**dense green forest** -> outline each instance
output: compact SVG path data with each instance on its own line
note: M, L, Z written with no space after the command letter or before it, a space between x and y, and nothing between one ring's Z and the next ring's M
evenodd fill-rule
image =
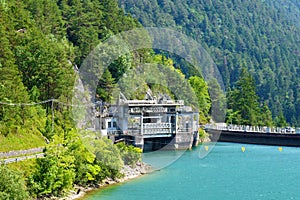
M223 77L224 82L228 92L234 89L239 78L243 68L246 68L254 78L256 89L258 96L258 105L262 108L268 106L272 113L274 119L283 115L289 123L296 125L300 125L300 92L299 87L300 61L299 57L300 37L299 15L300 11L300 6L298 0L289 0L285 1L275 0L271 1L256 0L252 1L232 0L147 0L140 1L128 0L119 0L119 5L136 18L145 26L168 27L184 33L192 37L202 44L205 49L210 53Z
M75 185L86 186L96 184L109 177L114 178L122 177L120 170L125 165L133 165L141 160L141 150L121 143L114 145L106 138L102 138L96 133L78 129L72 115L72 100L74 96L74 85L78 77L76 71L95 47L112 36L121 32L144 26L155 26L172 27L198 40L213 57L223 77L228 91L227 95L228 105L227 120L232 123L262 125L271 125L287 126L285 119L292 124L300 124L300 103L299 76L299 23L296 18L299 14L299 3L291 0L287 3L268 1L204 1L200 0L180 1L163 0L159 1L120 1L120 8L116 0L0 0L0 152L45 146L45 157L31 161L30 167L24 169L22 174L5 165L0 165L0 199L18 199L41 198L63 195ZM163 94L175 99L183 99L188 104L199 110L201 123L208 123L213 108L221 115L226 100L216 79L206 83L201 75L193 70L193 66L165 52L149 49L139 49L121 56L110 64L97 83L96 97L106 102L116 101L114 94L121 91L129 99L143 99L147 91L156 96ZM217 114L212 120L223 121ZM126 14L121 7L132 14Z
M80 1L26 0L22 1L16 0L9 1L1 0L0 5L0 110L0 136L1 152L36 147L46 147L44 151L45 157L28 162L30 167L25 166L18 172L9 166L0 164L0 199L21 199L40 198L63 195L71 189L74 184L85 186L96 184L108 177L115 179L124 176L119 172L124 165L133 165L141 160L141 150L121 143L113 146L112 141L104 138L100 139L95 133L78 130L71 114L71 105L74 84L76 77L74 66L79 66L88 53L101 41L113 34L140 26L136 20L124 14L115 1ZM116 63L107 74L116 76L113 70L119 70L114 66L123 66ZM138 56L143 56L143 52L136 52ZM56 99L56 101L44 101L50 99Z
M273 6L277 9L284 14L284 16L293 22L296 26L300 26L300 20L299 22L300 12L300 2L296 0L282 1L277 1L267 0L269 1L265 1L272 6Z
M113 145L111 140L99 137L97 133L90 132L78 129L72 115L72 99L74 95L74 85L77 78L76 70L80 67L84 60L97 45L115 34L141 26L137 20L126 14L118 6L117 1L105 0L14 0L8 1L0 0L0 151L7 151L40 147L45 147L44 153L45 157L29 161L31 167L22 167L23 174L6 165L0 165L0 199L16 199L45 198L53 196L62 196L72 188L74 184L84 186L96 184L109 177L115 179L123 176L120 171L124 165L133 165L141 160L141 150L121 143ZM195 76L188 81L182 72L174 67L174 62L165 56L156 53L150 49L141 49L121 56L111 64L99 79L96 95L103 101L110 102L115 100L112 94L116 91L121 91L130 99L141 99L145 97L146 91L150 91L153 95L166 94L172 98L184 99L195 108L200 108L201 119L204 124L208 121L210 102L207 85L200 76ZM144 75L157 71L157 76L142 76L136 71L142 71ZM174 80L178 85L167 83L168 78ZM142 63L152 63L151 66L143 66Z

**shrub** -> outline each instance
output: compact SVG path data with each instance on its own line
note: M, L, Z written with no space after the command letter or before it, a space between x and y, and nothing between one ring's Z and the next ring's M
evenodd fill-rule
M21 174L8 168L6 165L0 164L0 175L1 179L0 184L0 199L11 200L25 200L29 199L29 194L26 187L24 179L23 179Z
M125 165L129 165L132 166L136 164L137 162L141 160L141 156L142 150L139 148L135 147L131 145L126 145L126 144L122 142L123 143L118 143L116 146L120 149L121 155Z

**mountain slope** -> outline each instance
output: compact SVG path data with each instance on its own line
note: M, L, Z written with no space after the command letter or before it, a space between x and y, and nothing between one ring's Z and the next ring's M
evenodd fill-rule
M282 1L278 0L274 1L268 1L256 0L252 1L232 0L216 0L212 1L208 0L145 0L141 1L127 0L119 0L119 4L134 17L135 17L145 26L170 27L183 32L202 43L204 47L208 50L215 61L222 75L227 88L232 87L238 78L241 68L246 67L254 76L257 87L257 92L260 98L261 103L265 102L269 105L274 117L283 112L288 122L300 125L300 80L298 76L300 73L300 27L296 17L299 16L299 3L295 0Z

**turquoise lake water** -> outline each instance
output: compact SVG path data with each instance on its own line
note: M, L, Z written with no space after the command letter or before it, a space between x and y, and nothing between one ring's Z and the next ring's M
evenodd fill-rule
M217 199L228 200L243 199L243 200L289 199L300 199L300 148L284 147L269 146L251 145L228 143L218 143L213 147L208 145L209 154L202 158L200 152L204 147L198 147L191 151L181 152L161 152L154 154L145 155L145 160L153 164L163 163L161 167L168 165L160 170L148 175L118 185L107 187L98 191L87 198L89 200L132 200L136 199L143 200L179 200L194 199L213 200ZM242 149L246 150L243 153Z

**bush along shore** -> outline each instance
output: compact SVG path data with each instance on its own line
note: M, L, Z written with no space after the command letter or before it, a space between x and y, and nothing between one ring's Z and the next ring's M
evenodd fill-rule
M121 176L117 178L112 178L110 177L106 178L100 183L86 187L78 186L78 185L74 187L74 189L70 191L68 195L65 197L59 199L62 200L73 200L80 199L84 198L85 195L94 190L101 189L101 187L105 187L106 186L124 182L141 176L145 174L152 173L154 169L153 170L152 166L146 164L137 159L127 157L123 159L127 161L126 163L130 163L130 165L128 164L123 166L121 170L120 169ZM209 134L203 129L199 129L200 143L203 143L210 142ZM125 149L131 149L131 152L136 152L136 149L139 153L141 151L139 150L138 150L132 146L127 146L122 143L116 145L124 152L129 151ZM132 162L133 160L135 163ZM128 162L130 160L132 161Z
M113 142L105 137L99 138L91 132L79 132L71 129L61 134L53 135L51 142L46 147L43 151L44 157L30 160L30 165L16 168L15 164L0 165L0 199L26 200L31 199L77 199L83 197L87 191L93 190L108 185L125 181L153 171L150 167L142 162L142 150L133 146L123 143L113 144ZM204 142L207 135L203 130L199 132Z
M209 137L209 134L202 128L201 128L197 131L199 131L199 142L202 143L210 142L211 141Z
M153 171L152 167L142 162L139 162L135 164L137 165L132 166L128 165L124 165L120 172L123 174L123 177L114 179L110 178L108 178L104 179L101 183L95 185L87 186L89 187L75 186L69 193L66 197L58 198L61 200L72 200L81 199L90 192L100 189L106 186L124 182L132 179L137 178L145 174L147 174L153 172Z
M0 165L0 176L2 180L0 182L0 199L26 200L31 199L74 199L84 194L85 191L100 187L104 185L116 183L128 180L149 172L150 167L142 163L142 150L133 146L127 145L124 143L113 144L112 141L105 137L99 138L91 132L84 132L79 134L78 131L70 129L62 134L53 135L51 143L47 145L43 152L45 156L31 161L30 167L25 166L17 169L14 164Z

